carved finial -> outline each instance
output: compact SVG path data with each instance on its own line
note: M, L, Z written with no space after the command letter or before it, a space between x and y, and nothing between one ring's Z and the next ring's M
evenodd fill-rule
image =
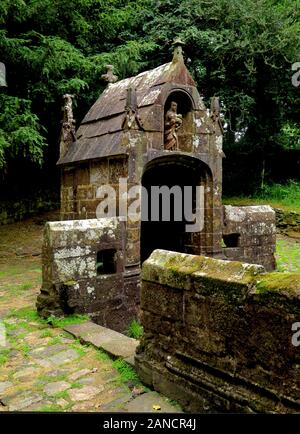
M213 122L215 123L217 122L223 134L223 128L220 115L221 114L220 103L219 97L215 96L214 95L211 99L210 114L210 116Z
M71 144L76 140L75 129L76 122L73 116L73 103L72 98L75 96L70 94L64 94L63 97L63 105L62 110L63 112L62 127L60 145L60 157L63 157L67 152Z
M143 125L142 121L139 116L138 112L137 101L136 89L135 88L130 86L127 90L127 96L126 105L125 107L126 113L122 124L122 128L126 130L131 129L143 129Z
M184 46L184 43L179 37L175 38L172 44L174 48L173 54L173 58L172 63L176 63L180 61L183 62L184 62L183 55L182 47Z
M6 76L6 68L4 63L0 62L0 87L7 87Z
M118 77L117 76L113 74L113 69L114 69L113 65L106 65L107 71L106 73L101 75L101 78L102 80L107 82L108 84L109 85L116 82L118 79Z

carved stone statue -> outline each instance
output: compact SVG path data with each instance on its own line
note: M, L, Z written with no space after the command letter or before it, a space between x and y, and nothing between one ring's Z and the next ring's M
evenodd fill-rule
M127 90L127 99L125 108L126 112L126 114L123 121L122 128L126 130L133 129L143 129L143 125L138 113L136 90L136 89L130 86Z
M73 116L72 99L75 95L65 94L63 97L63 105L62 109L63 113L62 128L60 146L60 156L63 157L66 153L69 147L76 139L75 130L75 126L76 122Z
M219 97L214 96L214 97L211 98L211 108L210 106L211 113L211 117L214 122L218 120L220 115L220 108Z
M177 131L182 125L182 115L177 113L177 103L172 100L170 108L167 112L165 116L165 123L164 142L164 146L166 150L178 150L178 142Z
M6 76L6 68L4 63L0 62L0 87L7 87Z
M106 73L101 75L101 79L106 82L108 83L108 85L115 83L118 79L118 78L115 74L114 76L113 69L114 69L113 65L106 65L107 71Z
M219 97L214 96L211 98L210 115L210 116L213 122L218 124L223 134L223 128L220 115L221 110L220 109L220 104Z

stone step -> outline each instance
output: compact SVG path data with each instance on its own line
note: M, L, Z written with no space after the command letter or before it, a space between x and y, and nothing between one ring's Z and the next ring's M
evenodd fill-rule
M145 393L139 396L125 404L119 411L134 413L183 413L178 405L171 403L169 399L153 391L151 392Z
M68 325L62 328L84 343L90 344L97 348L102 349L115 358L121 358L133 360L134 355L138 344L138 340L126 336L118 332L96 324L90 321L84 322L84 323Z

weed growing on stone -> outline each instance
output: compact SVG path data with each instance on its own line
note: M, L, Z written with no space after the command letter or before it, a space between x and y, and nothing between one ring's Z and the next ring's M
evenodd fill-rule
M127 334L128 336L136 339L140 339L142 337L143 333L143 326L135 319L130 322L130 323L127 330Z
M139 381L137 374L133 368L127 363L122 359L118 359L113 362L113 366L119 373L121 380L121 381L125 382L132 381Z
M108 354L104 351L100 349L97 352L96 356L98 360L102 361L106 361L111 360L111 359Z

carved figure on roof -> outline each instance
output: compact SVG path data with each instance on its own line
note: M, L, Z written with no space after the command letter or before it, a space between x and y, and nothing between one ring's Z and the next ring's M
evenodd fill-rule
M64 94L63 97L63 105L62 109L63 113L62 128L61 136L60 153L61 156L65 154L72 143L76 140L75 129L76 124L75 120L73 116L73 106L72 108L73 103L72 98L75 96L70 94Z
M126 112L125 116L123 121L122 128L127 130L130 129L143 129L142 122L139 116L138 111L137 104L136 89L130 86L127 90L127 99L125 108Z
M113 69L114 69L113 65L106 65L107 71L106 73L101 75L101 79L106 82L108 83L108 85L115 83L118 79L118 78L115 74L114 76Z

